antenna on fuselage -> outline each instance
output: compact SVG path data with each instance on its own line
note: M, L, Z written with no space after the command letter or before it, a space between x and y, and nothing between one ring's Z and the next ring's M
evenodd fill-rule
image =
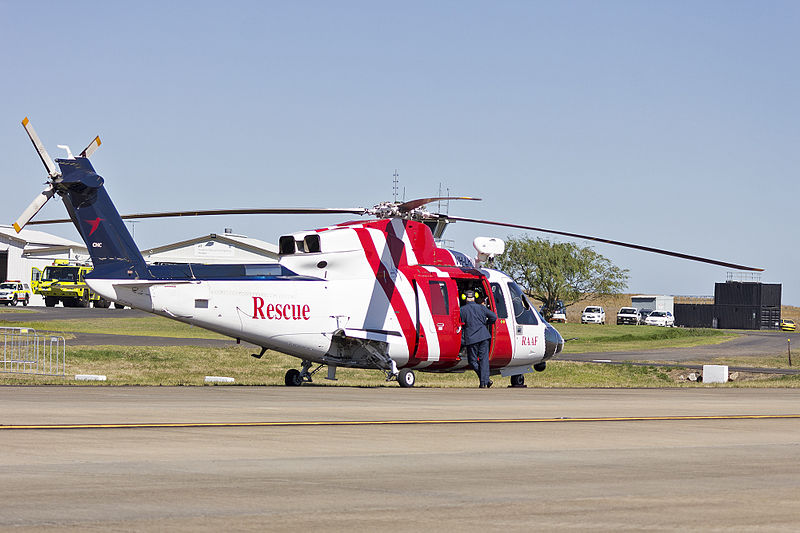
M393 199L394 203L397 203L398 199L398 182L399 175L397 169L395 169L393 176Z

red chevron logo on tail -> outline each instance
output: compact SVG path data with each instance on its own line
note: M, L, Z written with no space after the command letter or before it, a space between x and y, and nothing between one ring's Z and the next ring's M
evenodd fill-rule
M100 222L106 220L99 217L93 220L85 220L89 225L90 223L91 229L89 235L90 236L96 231L99 226Z

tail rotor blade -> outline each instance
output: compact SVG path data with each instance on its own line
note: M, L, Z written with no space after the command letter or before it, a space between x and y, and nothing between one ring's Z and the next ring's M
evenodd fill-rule
M49 177L54 178L58 177L60 174L57 169L55 164L45 149L28 118L25 117L22 124L28 135L47 170Z
M101 143L99 136L96 136L88 146L80 153L80 157L89 158L99 147Z
M45 204L55 193L55 189L52 184L33 200L33 201L13 224L15 230L18 234L22 229L39 211Z

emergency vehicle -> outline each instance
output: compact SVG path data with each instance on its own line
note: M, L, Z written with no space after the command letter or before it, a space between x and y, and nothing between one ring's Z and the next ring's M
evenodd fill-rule
M60 301L66 307L88 307L92 301L95 307L108 308L111 303L91 290L84 278L93 269L89 264L73 262L65 259L54 260L52 265L46 266L43 272L37 268L32 268L31 284L35 293L43 296L47 307L53 307Z
M21 302L23 306L27 306L30 300L31 294L30 287L26 284L18 280L10 280L0 284L0 304L7 305L15 305Z

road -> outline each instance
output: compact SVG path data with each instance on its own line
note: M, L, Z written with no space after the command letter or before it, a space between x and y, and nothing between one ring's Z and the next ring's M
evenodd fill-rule
M725 356L736 357L775 355L784 355L787 349L787 339L792 339L792 344L796 346L800 358L800 332L762 331L748 331L733 340L720 344L678 349L674 348L629 352L605 352L574 354L565 354L558 358L579 361L590 361L600 359L616 361L661 361L665 362L708 361ZM23 312L0 308L0 320L15 322L103 318L113 317L124 318L146 317L151 315L142 311L129 309L62 308L29 307ZM224 346L234 344L235 340L187 339L164 337L152 337L90 333L76 333L70 341L71 345L167 346L176 345L213 346Z
M4 387L0 389L2 410L0 484L4 489L0 528L24 531L57 528L68 531L109 530L240 531L254 529L281 531L441 530L468 531L505 530L728 530L791 531L800 523L800 421L800 413L800 390L684 389L680 390L400 389L206 387L202 388ZM110 424L226 423L230 426L9 430L10 424ZM494 423L441 423L455 419L494 419ZM246 426L250 423L311 423L316 425ZM373 424L395 420L420 420L428 424ZM777 416L773 418L725 418L738 415ZM574 420L617 416L623 420Z

